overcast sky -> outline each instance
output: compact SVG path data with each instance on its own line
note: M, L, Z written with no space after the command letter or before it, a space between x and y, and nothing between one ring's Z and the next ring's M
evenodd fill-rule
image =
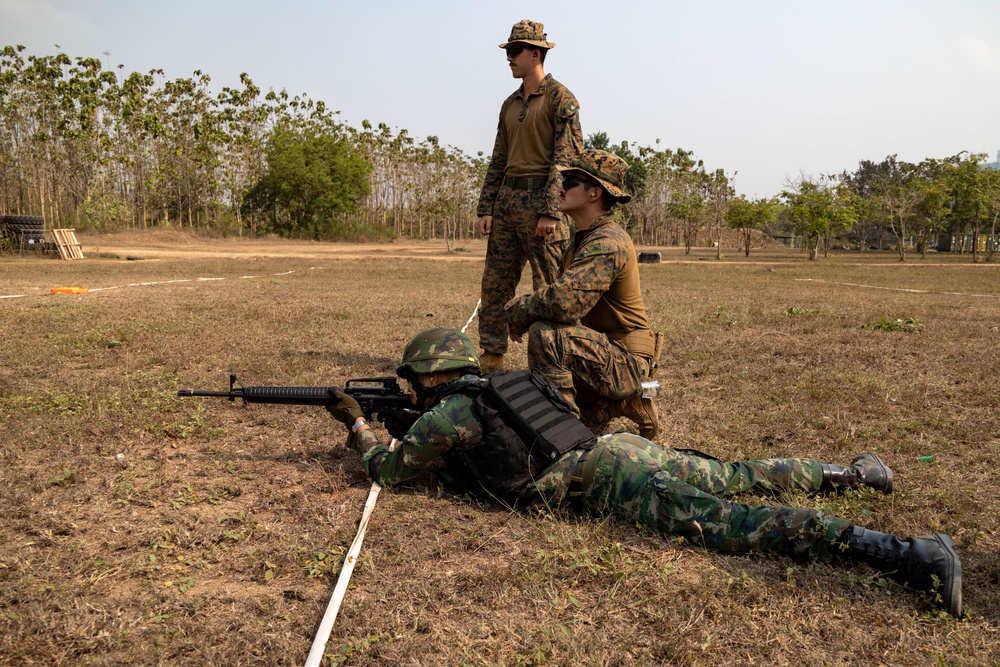
M606 131L613 140L691 150L711 169L721 168L734 177L737 191L752 196L776 195L789 179L853 170L861 159L881 160L891 153L908 162L947 157L963 151L988 153L992 161L1000 150L1000 0L726 0L618 2L583 0L432 1L178 0L0 0L0 46L22 44L27 54L99 57L130 72L162 68L168 78L189 77L196 68L212 75L212 93L237 84L243 71L260 87L305 94L341 111L343 120L358 127L363 119L405 129L418 139L431 135L470 154L491 152L500 102L516 88L499 47L515 22L525 17L542 22L556 47L548 56L545 69L572 90L580 101L584 134Z

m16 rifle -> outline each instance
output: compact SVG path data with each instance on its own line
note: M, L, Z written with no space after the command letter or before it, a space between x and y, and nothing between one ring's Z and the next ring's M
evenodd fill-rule
M184 389L178 390L178 397L218 397L227 398L232 402L239 398L245 405L252 403L295 405L310 405L326 407L338 402L334 392L341 391L353 397L358 403L367 420L384 424L394 438L401 439L421 413L413 407L409 393L402 389L395 377L363 378L348 379L343 388L333 387L263 386L245 386L235 374L230 374L230 391L219 391Z

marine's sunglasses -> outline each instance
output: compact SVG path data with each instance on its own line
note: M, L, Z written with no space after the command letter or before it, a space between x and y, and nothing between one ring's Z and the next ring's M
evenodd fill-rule
M515 46L510 46L506 47L505 52L508 57L516 57L523 51L528 47L521 45L517 45Z
M574 175L570 175L563 178L562 185L563 189L567 191L570 190L578 185L582 184L588 187L595 187L596 184L586 179L584 179Z

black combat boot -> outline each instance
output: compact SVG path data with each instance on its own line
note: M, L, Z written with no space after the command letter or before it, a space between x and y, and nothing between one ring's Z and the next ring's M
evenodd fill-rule
M872 453L865 453L855 458L850 466L846 467L830 464L821 464L823 471L822 490L837 490L864 485L871 487L885 494L891 494L893 485L893 471L881 461L879 457Z
M846 545L843 557L864 562L884 573L891 578L916 590L928 593L943 606L948 613L957 618L962 616L962 584L961 563L949 536L942 534L901 539L894 535L877 532L853 525L841 535L839 542Z

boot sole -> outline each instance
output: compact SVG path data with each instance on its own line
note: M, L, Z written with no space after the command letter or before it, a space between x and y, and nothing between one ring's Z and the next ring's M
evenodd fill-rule
M962 601L962 574L960 560L950 537L943 534L936 534L928 537L940 545L947 555L946 568L950 575L941 584L940 594L942 598L942 602L949 614L956 618L960 618L963 614Z

